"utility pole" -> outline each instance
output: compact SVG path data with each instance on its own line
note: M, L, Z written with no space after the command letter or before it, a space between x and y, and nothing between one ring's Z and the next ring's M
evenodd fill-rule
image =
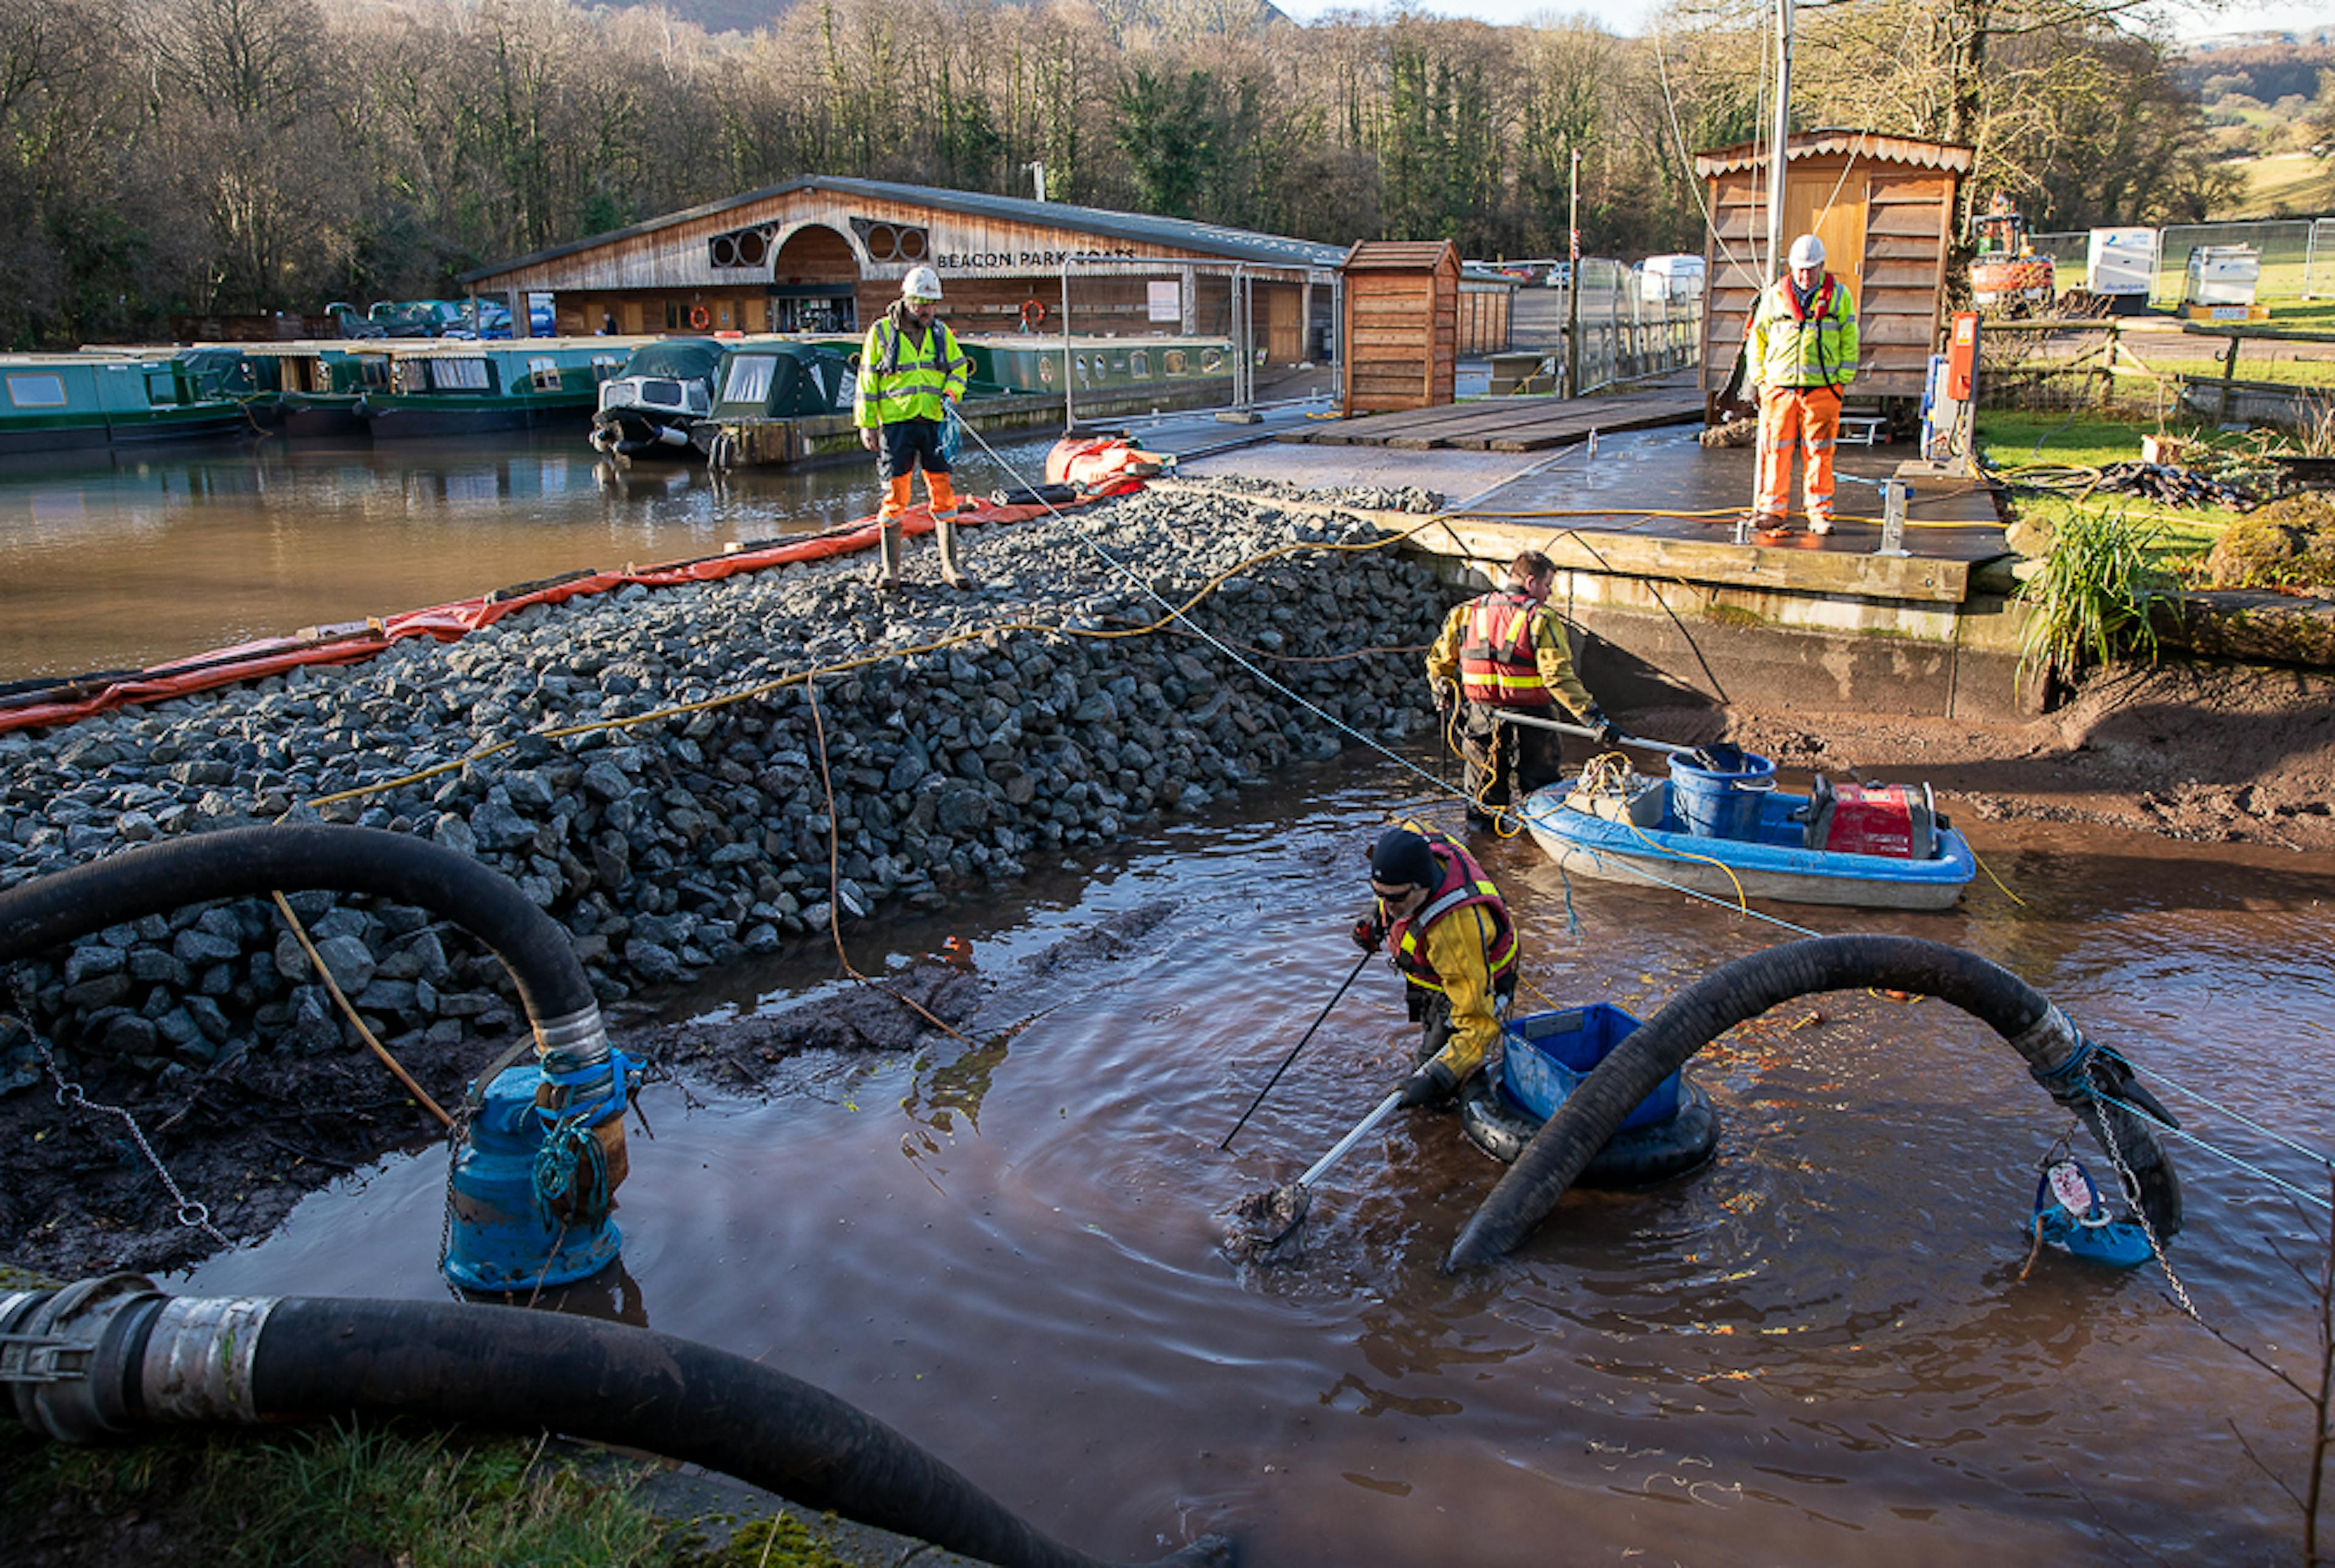
M1581 156L1576 145L1571 149L1568 230L1569 237L1566 351L1566 397L1580 397L1580 299L1582 253L1578 218L1578 174Z
M1777 0L1778 53L1772 132L1768 200L1768 257L1766 274L1759 281L1763 287L1780 271L1784 251L1784 211L1789 127L1789 100L1794 18L1794 0Z

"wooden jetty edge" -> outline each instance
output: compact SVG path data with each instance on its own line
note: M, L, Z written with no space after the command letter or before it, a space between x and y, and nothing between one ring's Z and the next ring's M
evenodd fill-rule
M1278 435L1279 442L1332 445L1366 445L1404 450L1447 448L1519 453L1554 449L1584 440L1592 430L1612 433L1701 421L1705 411L1700 393L1670 386L1580 400L1556 400L1539 396L1497 398L1324 422Z

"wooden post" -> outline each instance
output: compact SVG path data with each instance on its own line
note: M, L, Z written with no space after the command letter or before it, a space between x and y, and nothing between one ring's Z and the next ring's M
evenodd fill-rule
M2219 400L2219 421L2225 423L2230 421L2232 386L2241 343L2240 337L2233 334L2228 338L2226 353L2224 361Z

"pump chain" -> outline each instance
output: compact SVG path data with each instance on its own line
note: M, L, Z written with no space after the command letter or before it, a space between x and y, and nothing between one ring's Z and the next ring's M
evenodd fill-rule
M207 1205L188 1198L150 1144L134 1115L126 1108L90 1100L81 1084L65 1079L45 1037L32 1028L28 1020L23 1020L50 1079L56 1084L55 1102L68 1110L83 1110L118 1118L123 1123L136 1148L155 1173L173 1203L175 1219L181 1227L202 1230L221 1246L232 1246L232 1241L212 1223Z
M2097 1052L2086 1055L2080 1080L2092 1099L2103 1144L2115 1169L2120 1187L2140 1225L2157 1263L2170 1286L2176 1304L2189 1319L2204 1327L2203 1319L2179 1277L2141 1199L2140 1183L2123 1155L2109 1112L2118 1105L2095 1079Z

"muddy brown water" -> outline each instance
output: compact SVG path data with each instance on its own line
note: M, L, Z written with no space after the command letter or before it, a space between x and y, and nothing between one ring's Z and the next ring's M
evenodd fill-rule
M586 567L618 567L719 552L726 543L823 528L872 512L877 498L870 464L857 461L791 472L750 470L715 479L700 464L639 464L620 471L574 434L517 433L358 445L262 440L0 463L0 681L148 664L255 638L411 610ZM995 465L976 450L962 457L961 479L983 494L1004 482ZM1049 438L998 445L1007 460L1037 478Z
M769 1099L653 1088L623 1202L625 1313L800 1375L885 1418L1059 1537L1109 1558L1144 1559L1204 1528L1233 1532L1259 1567L1576 1562L1994 1563L2291 1561L2296 1512L2247 1461L2231 1423L2290 1485L2302 1483L2308 1408L2179 1315L2160 1273L2106 1272L2048 1253L2020 1279L2036 1162L2067 1124L1992 1033L1941 1003L1842 993L1788 1005L1705 1050L1694 1071L1726 1117L1717 1163L1652 1192L1574 1195L1513 1260L1455 1279L1436 1263L1498 1172L1444 1119L1417 1115L1365 1141L1318 1189L1301 1263L1242 1270L1217 1252L1225 1215L1240 1196L1294 1176L1396 1079L1407 1043L1391 976L1366 973L1228 1156L1215 1142L1350 966L1362 842L1416 779L1351 760L1088 865L1045 873L974 909L852 931L853 957L871 971L965 934L995 988L979 1050L790 1063ZM2061 827L1978 825L1978 848L2026 906L1981 882L1956 913L1907 916L1774 906L1817 931L1904 931L1971 947L2030 977L2091 1031L2228 1109L2167 1096L2196 1133L2308 1189L2325 1177L2235 1119L2240 1115L2323 1148L2335 1140L2325 1071L2335 1020L2335 875L2323 860ZM1526 840L1486 853L1521 917L1530 981L1561 1001L1611 1000L1644 1014L1713 965L1789 934L1673 895L1574 879L1569 890ZM432 1297L444 1160L402 1157L310 1197L277 1235L198 1267L180 1289ZM2310 1295L2280 1256L2314 1257L2325 1222L2258 1177L2175 1143L2190 1216L2171 1259L2207 1320L2308 1375ZM832 985L832 958L813 946L683 999L680 1011L751 1011ZM1022 961L1116 911L1168 910L1132 953L1036 975Z

